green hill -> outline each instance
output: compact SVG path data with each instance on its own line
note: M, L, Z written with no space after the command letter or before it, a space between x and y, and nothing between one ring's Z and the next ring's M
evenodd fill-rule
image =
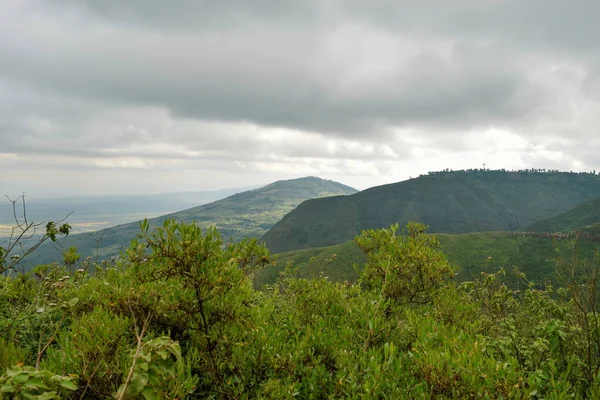
M596 198L578 206L564 213L538 221L526 227L522 230L533 232L570 232L585 227L600 223L600 198Z
M259 237L263 234L285 215L302 202L308 199L336 195L355 194L355 189L336 182L313 177L279 181L260 188L239 193L211 203L150 219L151 226L161 225L165 220L171 218L185 222L195 221L203 226L216 226L227 240L238 241L245 237ZM118 255L121 249L128 246L131 241L139 232L139 222L134 222L113 227L91 233L78 234L67 237L60 244L65 248L75 246L83 257L92 256L103 259ZM46 243L27 259L27 266L61 260L60 249L56 244Z
M509 273L516 267L527 275L527 279L539 285L547 281L561 284L561 278L557 274L557 261L566 260L573 255L573 242L570 238L556 239L549 236L530 234L519 232L486 232L482 233L458 234L436 234L444 252L448 255L449 261L458 267L457 281L473 280L484 272L493 273L504 267L507 272L507 282L516 287L518 281ZM353 240L344 243L325 247L297 250L279 254L275 265L258 272L255 278L256 287L261 287L267 284L273 284L289 262L298 268L295 272L297 276L310 278L323 274L333 281L342 282L354 282L359 276L353 265L363 266L366 258ZM592 260L600 246L598 239L590 240L580 240L579 255L583 259Z
M89 195L54 197L26 196L26 203L27 218L31 221L50 221L62 218L68 215L68 221L72 228L71 233L75 234L102 229L139 220L141 218L148 218L162 215L216 201L240 192L258 188L258 185L253 187L231 188L206 191L172 192L157 194L127 195ZM11 228L15 222L12 203L3 197L0 201L0 238L10 236ZM21 202L17 202L17 215L21 214Z
M349 196L340 196L306 201L286 216L262 237L272 252L279 253L306 248L326 246L346 242L365 229L387 227L394 223L405 224L409 221L417 221L430 225L430 233L464 233L488 231L511 231L518 230L538 220L559 214L587 201L600 196L600 176L593 174L521 171L517 172L476 170L472 171L449 171L434 173L394 184L375 187Z

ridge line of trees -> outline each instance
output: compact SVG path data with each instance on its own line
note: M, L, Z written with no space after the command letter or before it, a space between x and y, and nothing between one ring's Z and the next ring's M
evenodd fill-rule
M576 171L563 171L552 169L539 169L535 168L523 169L493 169L483 168L461 169L454 170L447 168L440 171L431 171L426 174L430 176L435 175L453 174L470 173L479 173L483 172L490 173L510 173L533 174L562 174L585 175L597 175L596 170L575 172ZM424 173L419 176L426 176Z

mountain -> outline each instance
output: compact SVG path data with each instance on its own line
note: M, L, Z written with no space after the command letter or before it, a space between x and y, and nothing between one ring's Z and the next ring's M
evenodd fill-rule
M69 215L68 220L72 228L72 233L79 233L91 231L139 220L141 218L152 217L192 207L222 199L237 193L259 187L253 187L231 188L218 190L136 195L86 195L45 198L31 195L26 197L26 207L28 219L34 221L49 221L59 219ZM0 237L10 235L10 229L14 224L13 208L11 202L6 200L0 202ZM20 216L22 208L19 201L17 211Z
M569 232L596 224L600 223L600 198L595 198L576 207L564 213L538 221L530 225L523 229L524 231L537 232Z
M351 239L363 229L387 227L394 223L405 224L412 220L430 225L430 233L465 233L485 231L511 231L520 229L534 222L566 211L584 202L600 196L600 175L585 173L471 170L438 172L401 182L372 188L349 196L341 196L305 201L286 216L262 237L271 251L277 253L306 248L326 246L341 243Z
M514 232L485 232L465 234L436 234L442 249L447 255L450 262L458 268L455 279L459 282L476 279L482 272L493 273L504 267L507 272L505 280L514 288L521 284L512 272L514 267L525 273L529 280L540 286L548 281L556 285L564 285L560 272L566 266L573 255L573 246L571 238L557 239L549 235L538 235L534 233ZM353 240L339 244L325 247L297 250L278 254L276 264L257 272L255 278L255 286L259 288L267 284L273 284L287 265L291 263L298 269L293 273L297 276L311 278L322 274L337 282L354 282L358 277L358 272L353 266L363 267L366 258ZM580 265L585 260L594 260L597 255L599 237L593 240L580 239L577 256Z
M215 225L227 240L237 241L245 237L259 237L263 234L285 215L302 202L308 199L327 196L353 194L357 190L339 183L314 177L279 181L260 188L239 193L211 203L150 219L149 224L154 227L161 225L167 218L185 222L195 221L205 227ZM116 255L134 239L139 232L139 222L134 222L113 227L91 233L71 235L59 243L64 249L74 245L83 257L93 256L99 259L105 259ZM27 259L27 266L61 260L60 247L52 243L46 243Z

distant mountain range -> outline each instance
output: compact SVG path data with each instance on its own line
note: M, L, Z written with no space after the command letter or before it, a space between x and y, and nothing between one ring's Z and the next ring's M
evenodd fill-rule
M149 219L152 227L160 226L167 218L185 222L195 221L202 226L207 227L212 225L216 226L227 240L236 241L246 237L259 237L299 204L308 199L337 195L348 195L358 192L354 189L340 183L313 177L279 181L259 188L238 193L214 202ZM70 235L59 243L64 249L74 245L83 257L91 256L99 260L118 255L122 249L127 247L139 232L139 222L133 222L89 233ZM24 261L24 265L29 266L63 260L58 244L47 242Z
M581 173L522 171L517 172L479 170L474 171L449 171L434 173L394 184L375 187L349 196L338 196L306 201L288 214L262 237L272 252L279 253L302 249L327 246L346 242L365 229L387 227L397 222L402 226L411 220L429 225L431 233L466 233L492 231L514 231L522 229L540 220L554 216L600 196L600 175Z
M526 171L480 171L449 171L434 173L394 184L376 187L360 192L342 184L313 177L281 181L256 189L242 192L214 202L149 219L151 226L158 226L170 218L185 222L195 221L203 226L215 225L227 240L236 241L246 237L261 237L273 253L279 253L277 265L258 272L255 278L257 285L273 283L287 262L295 262L300 276L315 276L322 273L337 281L354 280L358 276L352 264L362 265L365 257L351 240L364 229L388 227L396 222L403 226L410 220L430 225L429 233L436 233L449 259L459 267L458 280L470 279L483 271L492 272L503 266L510 270L514 265L527 272L538 284L554 276L556 250L569 251L569 240L555 240L554 232L585 232L582 255L591 258L598 246L594 238L600 238L600 176L592 174ZM84 257L93 256L97 261L118 255L140 231L138 221L90 233L71 235L60 243L64 249L74 245ZM60 247L48 242L36 251L27 261L26 266L61 260Z
M547 282L563 285L564 269L575 255L580 263L585 260L598 262L598 251L600 247L600 196L564 212L523 227L521 231L503 231L456 234L439 233L435 235L451 262L458 267L457 281L471 280L480 276L482 272L495 272L502 267L508 272L504 280L515 288L522 284L511 271L515 267L526 273L527 279L540 286ZM366 257L354 242L350 240L339 244L290 251L279 254L276 264L258 272L255 278L255 284L259 287L274 283L285 266L291 263L296 267L294 275L304 277L313 277L324 275L335 281L354 281L359 277L355 266L363 266ZM563 179L574 178L573 174L566 174ZM578 239L576 248L572 245Z

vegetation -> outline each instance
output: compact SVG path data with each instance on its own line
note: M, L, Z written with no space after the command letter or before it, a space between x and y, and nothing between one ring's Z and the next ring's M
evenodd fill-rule
M524 229L525 231L540 232L571 232L578 229L594 225L600 223L600 198L595 198L576 207L564 213L535 222Z
M540 287L547 282L557 285L565 284L562 276L557 271L557 266L575 250L581 260L592 260L600 247L599 234L592 239L530 234L519 232L483 232L467 234L436 234L440 248L447 256L449 261L456 266L455 281L461 282L477 279L483 273L493 273L502 268L511 271L516 268L527 273L528 277ZM287 264L295 265L294 277L311 278L326 276L333 281L354 283L358 280L362 266L367 261L365 256L354 240L340 244L326 247L298 250L276 255L278 262L256 273L255 284L258 288L274 283ZM512 274L503 277L503 282L513 289L522 288L522 281Z
M28 219L23 202L22 218L15 212L16 225L13 235L0 246L0 399L74 399L93 398L144 399L431 398L531 399L600 398L600 323L597 300L600 269L600 224L587 224L596 210L592 201L552 220L575 227L572 234L522 231L428 234L426 224L408 223L401 234L398 225L378 229L383 220L374 220L351 241L326 247L302 249L273 256L260 241L232 236L223 217L252 215L236 232L253 232L261 218L271 218L270 212L294 206L286 200L333 188L330 182L311 179L300 182L286 181L199 208L205 221L191 210L176 214L180 219L162 218L142 222L139 236L114 260L95 261L64 240L59 263L38 263L31 271L16 274L17 267L42 249L42 241L55 241L70 233L70 226L59 221L37 225ZM442 171L410 181L420 190L435 182L445 196L449 207L429 214L448 218L440 223L454 224L454 206L480 198L472 204L474 219L484 212L483 203L506 206L489 217L490 222L522 213L513 210L517 196L509 190L530 186L522 195L546 213L557 209L563 194L551 187L557 184L578 200L594 195L597 175L534 171L476 171ZM323 201L309 201L311 209L319 211L324 223L309 232L294 231L306 243L326 234L338 240L348 233L327 230L327 218L355 210L361 218L374 217L371 200L386 206L404 204L403 213L418 213L419 193L408 202L388 198L397 188L391 185L374 189L368 196L336 196ZM534 185L549 197L542 201L530 193ZM502 189L509 192L486 199L486 191ZM340 229L349 228L357 220L340 220ZM208 220L216 217L226 234ZM97 254L106 250L96 240Z
M74 261L80 268L70 274L64 265L42 265L25 274L0 277L0 390L0 398L115 398L119 399L194 398L242 399L327 398L599 398L600 343L596 296L600 263L573 258L560 264L566 280L564 288L537 287L518 274L525 287L514 291L501 282L504 269L458 285L450 278L454 269L435 238L426 234L424 225L407 224L406 235L397 235L397 228L364 231L355 241L365 252L366 261L359 280L353 284L335 283L324 277L309 280L293 277L293 271L285 271L276 284L257 292L252 286L253 275L273 262L267 250L255 240L226 245L217 229L168 221L153 232L145 221L139 238L127 249L127 256L112 264L90 268L89 261ZM574 277L581 273L587 279L580 285Z
M151 228L160 227L168 218L183 222L195 222L204 227L214 226L218 228L227 241L239 241L246 237L259 237L263 234L285 215L303 201L308 199L326 196L355 193L356 190L342 184L313 177L280 181L260 188L239 193L218 201L159 217L149 219ZM135 222L114 227L91 233L72 235L60 242L60 246L54 245L42 246L30 259L26 265L32 267L38 264L62 260L63 249L75 246L83 258L92 257L97 261L106 260L119 255L137 235L139 223Z
M348 196L340 196L306 201L288 214L261 238L274 253L339 244L348 241L363 230L382 228L397 223L404 225L410 221L417 221L427 224L433 233L467 233L491 231L512 231L519 230L541 219L553 216L600 196L600 176L592 173L585 174L535 170L517 171L472 170L468 171L443 171L398 183L376 187Z
M169 213L175 210L181 210L222 199L233 194L252 189L256 187L247 187L211 191L177 192L158 194L134 195L98 195L72 196L41 198L37 196L28 196L27 211L30 220L41 221L48 221L58 216L69 215L69 223L72 227L71 234L87 232ZM9 236L14 220L13 210L10 202L0 202L0 242L3 237Z
M287 271L288 274L298 278L315 278L324 277L334 282L342 283L346 282L353 283L357 281L360 273L358 266L363 266L367 258L353 240L341 244L318 248L303 249L274 255L276 262L255 273L254 282L256 288L261 289L266 285L274 285L286 268L293 266L293 270Z

